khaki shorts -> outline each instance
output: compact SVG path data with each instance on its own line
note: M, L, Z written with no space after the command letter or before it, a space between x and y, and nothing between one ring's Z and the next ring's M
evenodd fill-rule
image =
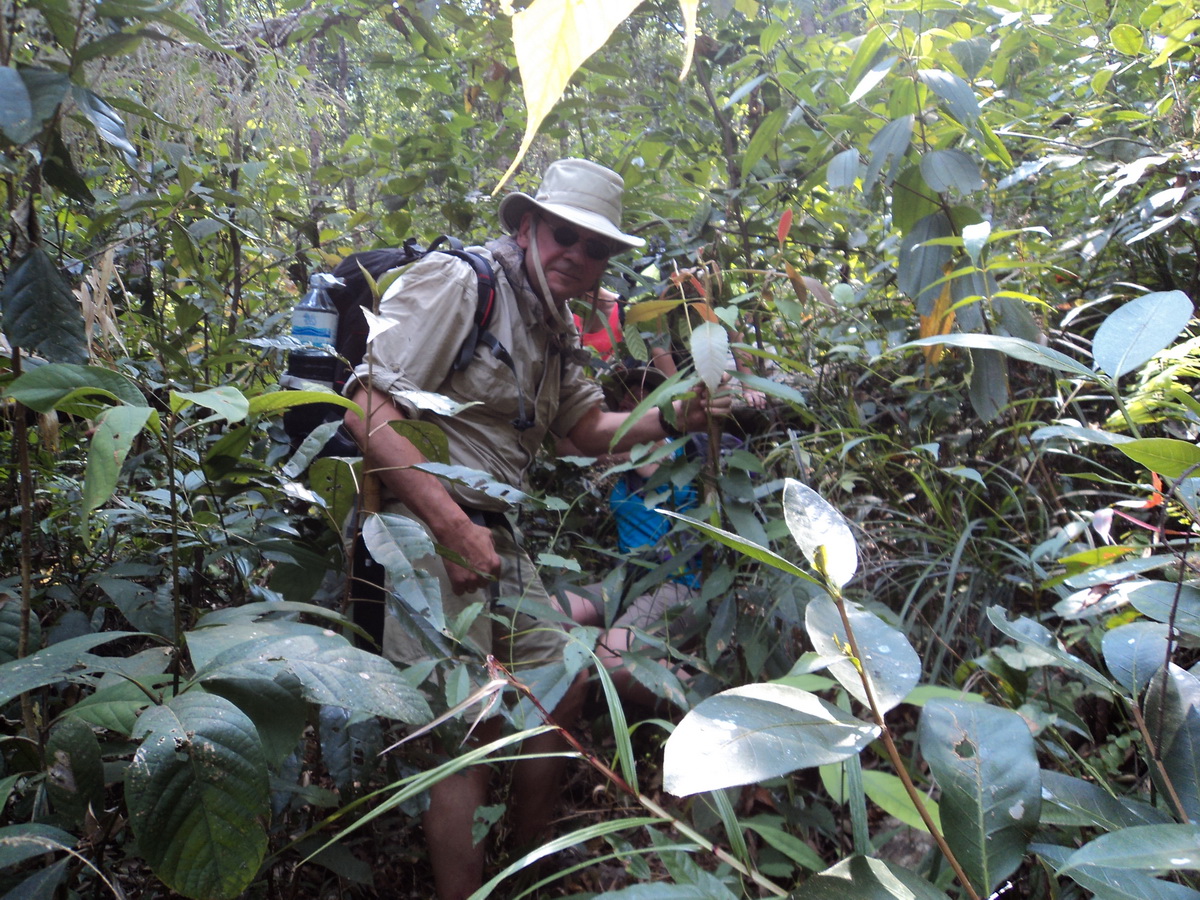
M442 558L436 554L413 561L413 565L436 576L440 587L445 620L450 623L472 603L482 603L483 610L468 629L464 645L467 650L493 656L509 670L540 665L560 660L569 637L558 622L546 622L520 610L526 602L558 608L558 604L548 595L530 559L517 544L511 531L505 526L494 526L491 531L502 566L501 577L497 587L460 595L453 594ZM382 654L389 660L410 665L430 657L418 639L408 633L395 616L387 615L385 621ZM410 515L405 509L393 507L387 511ZM504 603L495 603L496 598L502 598Z

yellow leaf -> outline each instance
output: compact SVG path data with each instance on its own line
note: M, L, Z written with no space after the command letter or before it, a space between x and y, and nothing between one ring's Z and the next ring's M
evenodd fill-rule
M807 304L809 299L809 293L805 281L790 262L785 261L785 267L788 278L792 285L795 293L800 304L803 306Z
M694 301L689 304L703 321L712 323L719 324L720 320L715 312L707 302L703 301Z
M955 320L955 314L952 308L951 283L948 279L944 284L930 316L921 316L919 332L921 338L944 335L949 333ZM944 344L925 346L924 353L928 365L935 365L944 355Z
M680 75L681 83L688 73L693 57L695 44L697 13L699 0L680 0L680 3L685 25L684 41L685 45L685 56Z
M514 49L521 75L527 110L527 125L520 147L511 166L501 179L493 194L511 177L526 153L543 120L559 100L571 78L581 65L605 43L613 32L643 0L535 0L528 7L512 16Z
M651 321L674 310L686 301L680 299L660 299L639 302L631 305L626 309L625 319L626 323L635 324Z

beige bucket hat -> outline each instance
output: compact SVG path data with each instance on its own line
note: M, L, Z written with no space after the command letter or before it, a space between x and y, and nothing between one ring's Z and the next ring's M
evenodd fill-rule
M622 210L623 178L612 170L584 159L567 158L553 162L547 168L535 198L521 192L510 193L499 204L500 223L511 233L516 231L524 213L532 209L540 210L607 238L628 248L637 248L646 245L643 239L623 233L620 229Z

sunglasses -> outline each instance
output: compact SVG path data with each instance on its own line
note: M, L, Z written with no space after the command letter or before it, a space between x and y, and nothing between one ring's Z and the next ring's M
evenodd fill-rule
M598 261L606 260L617 253L619 249L605 241L595 238L583 239L585 253L590 259ZM563 248L570 248L582 239L580 233L572 227L565 225L559 225L552 228L552 235L556 243Z

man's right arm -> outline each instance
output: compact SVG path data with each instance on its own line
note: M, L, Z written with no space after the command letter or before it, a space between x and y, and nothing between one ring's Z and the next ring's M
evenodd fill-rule
M499 576L501 564L489 529L472 523L465 511L454 501L436 476L412 467L427 460L413 444L391 427L391 423L406 418L386 393L360 383L350 397L366 411L366 420L351 411L346 414L345 424L363 451L368 470L379 478L388 494L402 503L425 524L437 542L460 555L476 572L445 559L445 565L455 593L460 594L483 588L490 580Z

